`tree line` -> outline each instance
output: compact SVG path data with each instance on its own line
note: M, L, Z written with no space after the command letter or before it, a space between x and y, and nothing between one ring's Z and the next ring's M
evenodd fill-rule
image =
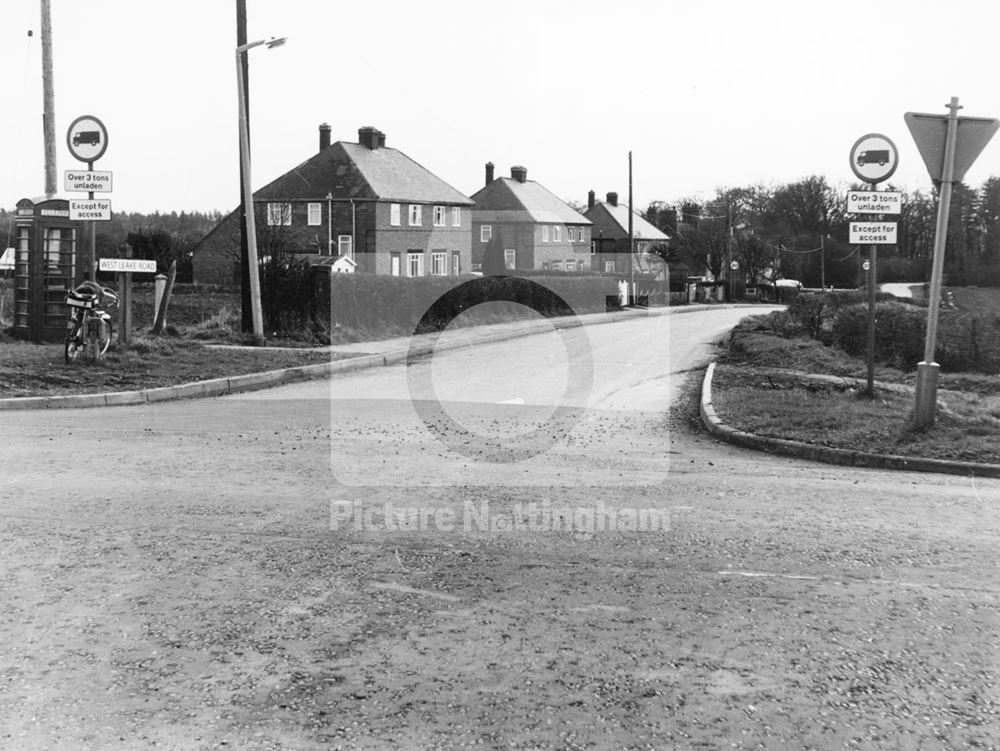
M868 256L868 246L853 246L848 243L849 221L873 221L874 217L847 215L846 197L848 190L866 190L866 185L831 186L822 176L811 176L797 182L774 187L763 185L719 189L710 201L687 199L673 205L658 201L651 202L642 216L673 238L669 245L656 251L669 262L672 277L704 275L706 271L716 278L726 279L731 261L740 263L739 276L751 283L774 279L797 279L807 286L857 287L863 280L862 262ZM989 177L978 190L959 182L953 188L945 260L946 282L952 285L1000 286L1000 177ZM898 222L897 245L879 246L878 281L920 282L929 280L933 251L937 206L937 191L905 191L890 184L884 189L902 192L902 210L900 216L883 216L884 220Z

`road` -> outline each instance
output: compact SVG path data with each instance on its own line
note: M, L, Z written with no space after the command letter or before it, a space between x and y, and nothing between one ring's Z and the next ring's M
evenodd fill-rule
M7 748L458 748L999 748L998 573L996 558L1000 481L849 469L766 456L716 443L696 430L682 385L741 311L715 310L604 325L442 353L413 363L227 398L105 410L5 413L4 479L0 487L0 746Z

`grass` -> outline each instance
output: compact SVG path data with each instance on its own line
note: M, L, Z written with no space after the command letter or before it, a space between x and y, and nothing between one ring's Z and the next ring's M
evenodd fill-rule
M942 373L939 381L937 422L930 428L918 431L911 426L915 374L880 365L876 370L875 399L864 396L867 363L810 338L776 330L773 324L782 318L752 318L735 329L720 357L713 384L713 401L721 419L736 428L761 435L796 440L819 445L877 453L1000 464L1000 376L963 373ZM837 378L822 381L807 377L811 374L828 374Z

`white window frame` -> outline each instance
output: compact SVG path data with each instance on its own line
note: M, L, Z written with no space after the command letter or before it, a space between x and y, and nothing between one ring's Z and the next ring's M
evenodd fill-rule
M291 226L291 203L285 202L273 202L267 204L267 224L270 226Z
M397 203L390 203L390 226L401 226L401 204Z
M407 252L407 265L406 269L408 277L420 277L424 276L424 254L421 252ZM414 268L415 264L417 273L413 274Z
M446 207L435 205L433 211L433 226L440 227L446 226Z
M346 235L338 235L337 241L338 255L342 255L352 259L354 258L353 237L348 234Z
M562 237L561 232L562 228L561 225L554 225L552 229L553 235L553 242L557 243L562 242Z
M546 243L550 241L550 234L549 225L542 225L541 230L541 242Z
M492 225L487 224L483 224L480 228L480 242L487 243L492 239Z
M506 269L516 269L516 249L504 249L504 265Z
M616 269L615 268L615 262L612 260L604 260L604 273L615 273Z
M422 208L420 204L410 204L408 213L409 217L409 226L417 227L422 226Z
M390 275L398 277L401 275L402 269L402 259L400 253L392 253L390 260Z
M451 251L451 274L457 276L461 274L461 257L459 251Z
M562 262L559 260L554 260L549 263L549 269L553 271L562 271Z
M456 206L451 208L452 220L452 227L461 227L461 207Z
M308 226L318 226L322 224L322 204L317 202L309 202L307 209L307 222Z
M435 251L431 253L431 276L444 276L448 275L448 255L446 251Z

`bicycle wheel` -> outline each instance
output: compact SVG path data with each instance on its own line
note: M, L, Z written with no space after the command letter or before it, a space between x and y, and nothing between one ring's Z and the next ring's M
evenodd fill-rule
M65 363L70 364L76 361L83 350L85 345L81 336L81 327L78 323L74 328L69 331L65 343Z
M99 352L98 356L101 357L106 353L110 345L112 339L113 329L112 325L110 321L104 321L104 325L102 326L103 336L98 343L99 348Z

